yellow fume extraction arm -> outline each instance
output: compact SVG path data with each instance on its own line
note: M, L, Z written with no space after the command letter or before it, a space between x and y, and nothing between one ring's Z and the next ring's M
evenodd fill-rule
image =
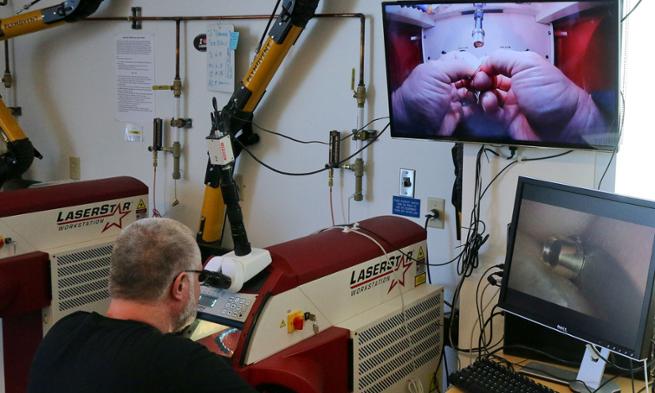
M95 12L103 0L66 0L60 4L10 17L0 20L0 41L39 31L68 22L74 22L90 15ZM29 168L34 158L43 158L34 148L7 106L0 97L0 131L7 146L7 152L0 156L0 187L6 180L18 178Z
M215 99L212 117L212 129L208 138L209 150L209 159L205 179L205 186L198 240L204 254L216 254L215 250L219 249L224 216L226 208L234 243L234 251L237 256L248 255L251 250L244 227L237 189L233 179L234 162L241 150L241 146L247 146L258 142L259 138L252 130L253 111L260 101L268 85L290 48L296 41L308 22L314 15L319 0L283 0L282 10L268 33L268 37L259 50L246 75L225 106L219 112Z

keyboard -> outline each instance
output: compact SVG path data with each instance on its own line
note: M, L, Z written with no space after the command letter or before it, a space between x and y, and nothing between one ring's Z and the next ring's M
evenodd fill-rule
M539 384L525 376L520 374L506 366L496 362L486 359L480 359L463 369L453 373L449 377L449 382L453 385L468 393L556 393L555 391L543 385Z

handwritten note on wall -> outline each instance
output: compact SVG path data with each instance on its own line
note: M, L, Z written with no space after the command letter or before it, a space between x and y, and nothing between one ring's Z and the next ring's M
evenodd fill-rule
M207 68L208 90L218 92L233 93L235 86L235 65L234 54L238 41L238 32L234 32L234 26L221 23L213 23L208 25L207 34Z

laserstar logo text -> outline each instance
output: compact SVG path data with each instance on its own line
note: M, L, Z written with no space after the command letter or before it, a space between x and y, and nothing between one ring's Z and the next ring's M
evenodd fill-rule
M412 253L414 252L410 251L407 253L389 256L388 260L380 261L363 268L354 270L351 273L350 284L351 296L356 296L378 286L389 283L388 293L398 286L405 287L406 274L413 264Z
M122 221L131 211L131 202L123 202L121 203L109 203L98 206L81 209L59 211L57 217L57 222L58 230L61 231L85 227L93 225L105 224L101 232L102 233L113 227L122 229Z

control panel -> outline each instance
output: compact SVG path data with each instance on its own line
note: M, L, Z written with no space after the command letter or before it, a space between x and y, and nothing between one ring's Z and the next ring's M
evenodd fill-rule
M257 295L253 294L234 293L224 290L211 287L202 286L198 306L198 312L208 314L221 320L226 320L244 323L248 316L256 299Z

